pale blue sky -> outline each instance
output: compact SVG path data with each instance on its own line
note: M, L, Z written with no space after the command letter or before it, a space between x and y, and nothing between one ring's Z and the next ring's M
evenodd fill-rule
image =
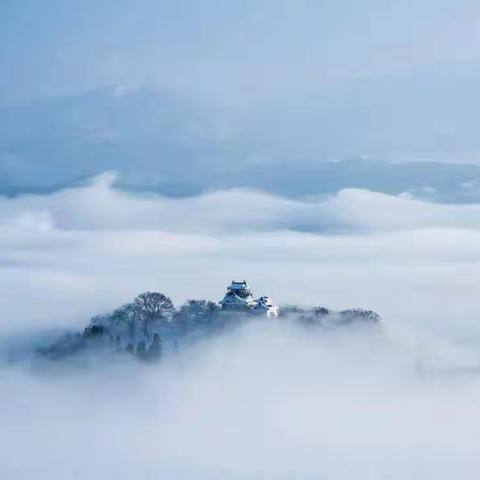
M480 3L476 0L433 0L413 1L369 0L283 0L205 1L183 0L105 0L101 1L31 0L2 0L0 7L0 102L5 103L42 96L85 90L106 84L137 85L150 84L190 90L198 94L233 100L247 96L284 95L299 89L314 89L326 82L337 82L345 78L378 76L423 65L450 62L477 62L480 56Z
M115 169L136 185L157 184L174 193L223 186L252 185L286 193L319 192L332 181L313 167L332 160L369 159L396 161L428 160L480 164L480 143L477 124L480 107L480 1L476 0L250 0L235 1L195 0L0 0L0 107L14 104L14 108L0 108L0 186L49 186ZM381 167L364 165L362 172L344 163L341 170L328 178L347 177L338 186L372 186L369 177ZM440 171L437 184L449 199L453 190L460 199L473 196L457 183L471 182L470 172L464 172L446 189L443 179L451 174ZM390 188L388 172L378 188ZM59 96L42 103L31 100ZM302 173L294 179L290 171ZM270 175L272 165L280 166ZM369 180L357 185L358 178Z

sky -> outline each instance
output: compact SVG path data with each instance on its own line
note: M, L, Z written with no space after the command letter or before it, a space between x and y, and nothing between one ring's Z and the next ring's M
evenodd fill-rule
M0 79L1 103L87 90L104 85L158 85L188 92L211 101L234 102L296 94L305 90L314 91L326 83L347 81L355 77L366 78L390 75L424 66L480 61L479 6L475 0L433 0L400 2L374 0L270 1L221 2L209 0L200 3L189 0L173 1L140 0L65 2L55 0L50 2L5 0L0 7L0 60L4 72Z
M253 186L256 180L272 172L272 183L283 184L282 165L302 165L308 173L296 183L274 191L283 195L312 193L305 179L323 175L310 166L332 161L369 159L387 162L439 162L480 164L480 146L476 126L480 100L477 93L480 76L480 8L476 0L403 1L290 1L250 0L239 2L197 1L114 1L50 2L5 0L0 6L0 190L9 193L47 189L114 169L125 175L130 186L175 194L221 188ZM342 188L356 186L347 165L338 175ZM330 192L323 184L314 194ZM426 181L420 188L437 188ZM380 191L391 193L387 186L379 185ZM368 169L357 176L371 177ZM476 174L460 183L475 181ZM268 189L268 180L257 185ZM192 173L185 182L183 171ZM257 177L255 166L263 171Z

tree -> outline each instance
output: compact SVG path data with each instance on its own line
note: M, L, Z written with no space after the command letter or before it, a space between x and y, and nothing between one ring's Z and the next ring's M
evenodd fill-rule
M296 317L306 314L307 312L306 310L296 305L285 305L280 308L280 311L279 316L282 317L287 317L291 316Z
M146 357L146 346L144 341L140 341L137 345L136 352L137 357L141 359L145 359Z
M134 303L139 312L145 336L149 339L150 337L149 332L149 328L152 323L159 320L164 320L174 311L174 306L170 298L159 292L146 292L137 296Z
M381 317L375 312L370 310L358 309L348 309L340 312L341 322L345 324L361 323L370 324L377 324L381 322Z
M90 339L94 339L102 337L106 334L107 330L106 329L103 325L95 325L95 324L89 326L85 328L83 334L83 338Z
M324 307L315 307L313 310L314 315L320 317L321 317L332 314L330 313L332 312L328 309Z
M160 358L162 354L162 345L160 336L156 333L153 336L153 341L151 345L148 350L148 359L151 360L155 360Z
M211 321L221 308L215 303L210 301L202 300L190 299L183 304L179 310L177 318L184 330L186 330L190 324L199 325Z
M189 299L180 309L180 313L194 319L203 319L211 317L218 312L219 308L214 302L203 300Z
M141 313L138 307L135 303L130 303L124 305L113 312L111 316L114 325L126 325L128 332L128 337L131 343L135 338L135 333L136 327L141 321Z
M90 326L102 327L106 329L110 328L112 323L112 319L110 314L105 314L101 315L97 315L91 318L89 324L90 322Z

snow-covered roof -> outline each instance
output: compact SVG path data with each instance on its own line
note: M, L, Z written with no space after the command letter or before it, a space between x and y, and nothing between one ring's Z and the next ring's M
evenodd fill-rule
M223 299L220 302L223 308L237 310L238 308L250 310L265 311L268 316L277 316L278 312L278 307L275 306L273 299L267 296L262 296L257 299L254 299L248 286L246 280L242 281L232 281L231 285L227 287L227 292Z
M254 302L254 301L252 296L242 297L239 296L234 294L227 294L220 303L241 304L250 304Z
M259 306L263 306L267 307L274 306L274 304L273 299L267 296L262 296L256 300L256 302Z

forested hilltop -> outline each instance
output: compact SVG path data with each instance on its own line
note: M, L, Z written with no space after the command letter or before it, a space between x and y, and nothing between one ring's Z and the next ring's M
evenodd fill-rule
M145 361L159 360L162 356L178 349L200 338L218 333L253 320L269 322L291 321L306 328L328 329L357 326L375 328L381 323L381 317L372 310L352 309L336 312L323 307L304 308L294 305L288 305L281 307L277 318L270 318L258 311L227 311L214 302L206 300L190 299L177 309L169 297L160 292L146 292L137 296L133 301L105 314L94 316L82 332L74 332L63 335L53 343L39 348L38 353L41 357L53 360L61 360L84 354L94 353L123 355Z

